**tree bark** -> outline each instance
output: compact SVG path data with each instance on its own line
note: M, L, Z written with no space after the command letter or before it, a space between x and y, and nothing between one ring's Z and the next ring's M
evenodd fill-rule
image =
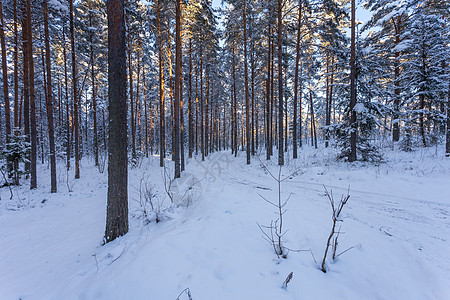
M65 88L65 93L66 115L66 127L67 131L66 136L67 141L66 142L66 164L67 172L70 168L71 148L71 135L70 137L71 130L69 106L68 80L67 63L66 49L65 34L65 27L63 23L63 50L64 66Z
M45 43L46 69L47 80L46 105L47 117L50 152L51 185L51 193L57 193L56 163L56 158L55 143L53 117L53 102L52 83L51 68L50 45L49 37L48 18L48 13L47 0L43 0L44 26Z
M164 78L163 67L162 48L161 15L161 0L158 0L157 7L158 32L158 45L159 75L159 90L160 112L160 147L159 151L160 157L160 167L164 167L165 149L165 120L164 85Z
M278 0L278 7L277 11L278 15L278 33L277 31L278 39L278 98L278 117L279 122L278 126L279 132L278 159L278 165L284 165L284 151L283 147L284 143L283 138L283 85L282 62L282 6L283 2L282 0Z
M356 62L355 39L355 22L356 18L355 7L355 0L351 0L351 63L350 61L351 66L351 81L350 90L351 94L350 103L350 113L351 117L350 122L351 129L350 142L350 154L348 159L350 163L357 160L356 152L357 126L356 119L356 112L354 108L356 104Z
M18 72L18 55L19 51L18 46L18 32L17 25L18 21L17 14L18 13L17 8L17 0L13 0L14 28L14 127L19 128L20 126L19 118L18 114L19 110L19 100L18 95L19 97Z
M246 19L246 0L244 0L243 7L243 23L244 39L243 44L244 42L244 67L245 95L246 117L246 148L247 160L247 164L250 164L250 154L251 156L250 149L251 144L250 146L251 141L250 136L250 109L249 102L248 79L248 74L247 51L247 33L246 26L247 28Z
M90 43L91 65L91 70L92 92L92 96L93 124L93 134L94 142L93 140L94 146L93 144L95 166L99 166L98 153L98 144L97 121L97 106L95 77L94 60L94 50L93 37L93 33L91 33L90 36ZM92 25L92 16L90 12L89 14L89 23L91 27Z
M192 156L194 148L194 139L193 126L194 126L193 122L192 101L192 40L190 37L189 42L189 74L188 83L189 87L188 96L188 116L189 130L188 128L189 134L189 158L192 158Z
M175 42L176 46L175 53L176 57L175 76L175 87L174 110L174 147L173 152L175 164L175 173L174 177L179 178L181 173L180 166L180 110L181 82L180 78L181 72L181 11L181 0L176 0L176 8L175 19L176 17Z
M394 112L393 116L394 120L393 129L393 141L398 143L400 136L400 130L399 117L400 95L400 65L399 61L400 53L399 51L395 52L394 71L394 83L395 87L394 92ZM395 47L400 43L400 36L401 16L397 16L393 21L394 25L395 41Z
M111 146L108 151L109 158L108 163L108 192L106 225L104 243L107 243L128 232L128 224L127 157L127 136L127 100L126 93L127 87L125 41L125 26L123 0L108 0L107 5L108 27L108 87L109 109L109 141Z
M302 0L299 0L298 17L296 48L296 55L295 68L294 83L293 116L293 157L295 160L298 156L297 133L297 120L298 92L299 72L300 50L301 33L302 9ZM300 115L300 121L301 119L301 113ZM301 139L300 142L301 145Z
M127 42L128 40L128 61L129 73L128 71L129 79L129 88L130 110L130 115L131 131L131 135L132 157L134 161L136 158L136 140L135 136L136 132L135 123L135 119L133 91L133 77L132 54L132 48L131 37L130 39L131 34L128 27Z
M79 162L80 158L79 143L79 132L80 134L79 125L79 110L78 87L77 68L76 63L75 38L74 21L73 0L69 0L70 27L71 44L72 66L72 86L73 92L73 118L75 146L75 179L80 179L80 173Z
M266 97L266 153L266 159L270 161L271 151L271 136L272 138L271 131L271 118L270 120L271 107L270 103L271 97L270 98L271 92L271 23L269 19L268 26L268 41L267 68Z
M200 125L200 135L201 145L202 161L204 161L205 157L204 133L204 122L203 93L203 52L202 45L200 45L200 107L200 119L201 117Z
M3 84L3 90L5 109L5 123L6 141L8 142L11 131L10 105L9 97L8 80L8 71L7 66L5 38L4 27L3 8L2 1L0 0L0 34L2 57L2 62Z
M30 128L31 150L31 163L30 170L31 176L30 185L30 189L37 189L37 135L36 112L36 108L34 76L33 44L32 39L32 31L31 8L31 0L26 0L26 8L27 22L26 26L28 27L27 33L28 47L28 59L29 90L30 96L29 100L30 110Z

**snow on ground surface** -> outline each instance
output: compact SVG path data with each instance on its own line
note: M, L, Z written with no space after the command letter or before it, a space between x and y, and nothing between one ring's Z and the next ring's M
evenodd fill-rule
M277 202L277 184L254 157L251 165L245 165L245 151L235 158L228 152L213 153L202 163L199 157L187 161L186 171L177 183L172 184L173 206L164 189L162 170L157 156L142 160L137 167L129 169L130 233L101 247L105 224L107 174L98 172L89 159L82 162L81 179L73 180L73 169L68 176L62 164L58 173L59 192L51 195L47 167L41 166L37 191L28 191L28 183L13 189L13 199L9 200L9 188L0 188L0 299L177 299L189 299L185 288L189 288L193 300L227 299L450 299L450 159L442 156L442 149L429 148L410 153L391 151L385 155L386 162L377 166L371 164L336 162L334 149L314 149L305 147L297 160L290 159L281 172L286 176L293 173L281 186L283 200L291 194L283 222L286 233L285 246L294 250L312 250L288 253L287 259L277 258L271 247L263 238L257 224L266 225L277 218L275 208L260 197ZM323 185L332 191L336 201L350 187L350 200L343 210L338 253L353 247L333 261L327 258L328 273L322 273L319 267L332 224L330 204L325 195ZM139 203L139 190L147 184L155 207L162 207L161 222L145 221ZM267 162L261 153L262 161L273 174L279 172L275 160ZM294 275L286 290L280 287L290 271Z

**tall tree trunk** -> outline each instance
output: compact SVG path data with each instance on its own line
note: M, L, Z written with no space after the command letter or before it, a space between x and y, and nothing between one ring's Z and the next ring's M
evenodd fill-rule
M274 111L276 110L275 103L275 96L274 98L275 92L275 43L276 45L275 39L273 39L271 45L271 60L270 65L271 69L270 76L271 74L270 85L271 85L270 92L270 134L271 132L269 151L270 149L270 153L271 157L273 155L273 151L274 145L274 143L276 147L276 128L277 130L276 123L277 123L276 114L275 115L275 124L274 121ZM275 32L275 27L273 27L271 35Z
M204 144L205 156L209 155L208 154L209 146L208 148L209 136L209 86L210 88L209 79L209 67L205 66L205 99L204 103L205 107L204 112L205 110L205 118L203 123L204 129L204 140L205 138Z
M195 86L195 96L196 94L195 101L195 153L197 156L198 152L198 136L199 126L198 122L199 118L198 117L198 81L199 73L198 75L199 69L197 65L196 69Z
M334 77L335 68L334 65L334 59L335 59L334 55L332 55L331 64L331 68L330 83L329 92L328 111L329 116L328 117L328 125L331 125L331 115L333 104L333 95Z
M356 147L357 131L356 112L354 108L356 104L356 62L355 39L355 22L356 18L355 7L355 0L352 0L351 3L351 63L350 61L351 67L351 83L350 90L351 94L350 105L350 112L351 116L350 123L351 128L350 145L350 154L348 158L350 162L356 161L357 157L356 156Z
M396 50L395 54L394 67L394 78L395 76L394 83L395 87L394 92L394 112L393 116L394 120L393 129L393 141L398 143L400 135L399 113L400 99L400 61L399 63L400 52ZM396 47L400 42L400 36L401 16L397 16L397 17L393 19L394 26L395 40Z
M31 8L31 0L27 0L26 6L27 16L27 23L28 31L27 29L28 51L29 75L30 109L30 127L31 149L31 166L30 170L31 176L30 185L30 189L33 189L37 188L37 135L36 112L36 100L35 95L34 72L33 45L32 38L32 31Z
M145 64L144 62L143 69L143 75L142 73L143 80L143 85L144 101L144 105L145 133L145 152L147 159L149 155L149 148L148 150L149 142L149 135L148 124L150 121L151 125L150 124L151 129L149 130L152 130L152 125L151 102L150 105L150 120L149 122L148 111L148 100L147 96L146 77L145 68ZM152 136L153 138L153 134L152 132Z
M318 147L317 142L317 134L315 120L314 108L313 101L312 91L310 88L310 100L311 118L311 143L314 144L315 149L319 148Z
M132 157L134 161L136 158L136 139L135 134L136 136L135 117L134 107L133 88L133 77L132 54L132 45L130 36L132 36L128 28L127 40L128 42L128 61L129 73L128 71L129 77L129 89L130 109L130 113L131 119L130 117L131 127L131 135Z
M22 92L23 96L23 111L24 133L25 133L27 142L30 142L30 120L29 103L30 99L29 92L29 55L28 49L29 45L28 36L28 24L27 17L26 0L22 0L22 43L23 63L22 61L23 69L23 88ZM25 163L25 170L30 171L31 165L29 161ZM22 109L20 115L22 115Z
M302 17L302 0L299 0L298 17L297 24L296 54L295 69L294 82L293 117L293 157L295 160L298 156L297 147L298 149L297 140L297 125L298 119L297 121L298 92L299 72L300 50L301 35ZM300 115L300 121L301 119L301 113ZM300 140L300 146L301 144L301 138ZM301 110L301 104L300 107Z
M52 83L51 68L50 45L49 37L48 20L48 13L47 0L43 0L44 26L45 44L45 48L47 79L46 107L49 139L50 153L51 184L51 193L57 193L56 162L55 139L54 135L53 112L53 102Z
M247 164L250 164L250 145L251 142L250 137L250 109L249 102L248 79L248 74L247 51L247 41L246 26L247 28L246 19L246 0L244 0L243 7L243 18L244 40L244 67L245 95L246 117L246 148L247 160Z
M185 135L184 124L184 119L183 98L183 84L182 67L180 67L180 92L179 90L180 96L180 157L181 171L182 173L185 169L185 165L184 148Z
M99 166L98 153L98 144L97 121L97 111L96 86L95 79L94 56L94 50L93 37L93 33L90 34L90 38L91 70L92 92L92 99L93 121L93 134L94 142L93 140L94 146L93 144L95 166ZM89 20L90 28L92 25L92 16L90 12L89 14Z
M419 97L420 112L419 113L419 130L422 141L423 146L426 147L427 145L425 134L424 114L423 112L425 108L425 97L423 93L421 93Z
M3 9L2 0L0 0L0 36L2 56L2 62L3 84L3 90L5 109L5 121L6 141L8 141L11 133L11 128L10 107L8 83L8 71L7 66L5 38L4 27Z
M204 161L205 157L204 132L204 118L203 97L203 52L202 45L200 45L200 107L200 119L201 117L200 125L200 141L202 157L202 161Z
M450 81L449 84L447 94L447 106L446 127L446 157L450 157Z
M126 92L127 88L126 67L125 38L125 26L123 0L108 0L107 5L108 27L108 87L109 109L109 138L111 147L109 147L107 216L104 243L107 243L128 232L128 226L127 155L127 136L127 101Z
M255 73L254 52L254 43L252 43L251 62L251 101L252 105L251 112L251 144L252 148L251 152L254 157L255 153Z
M278 117L279 125L278 123L279 134L278 139L279 137L278 158L278 165L284 165L284 151L283 147L284 143L283 138L283 91L282 56L282 10L283 2L282 0L278 0L278 6L277 10L278 18L278 30L277 34L278 42L278 101Z
M175 159L175 178L180 178L180 113L181 79L181 52L181 0L176 0L176 17L175 42L176 46L175 53L176 57L175 76L175 88L174 111L174 150L173 148Z
M158 0L157 7L158 32L158 45L159 49L158 53L159 67L159 89L160 111L160 150L159 148L160 156L160 167L164 167L165 149L165 116L164 93L164 79L163 66L162 49L161 14L161 0Z
M65 88L65 93L66 115L66 127L67 131L66 136L67 141L66 148L66 164L67 172L70 168L71 148L71 140L70 133L71 133L69 105L68 81L67 62L66 50L65 33L65 27L63 23L63 50L64 66Z
M192 156L194 148L194 139L193 126L194 126L193 122L192 101L192 40L190 37L189 42L189 74L188 83L189 87L188 94L188 116L189 130L188 128L189 134L188 132L189 138L189 158L192 158Z
M71 44L72 64L72 86L73 92L73 115L75 147L75 179L80 178L80 172L79 163L80 157L79 144L80 140L79 133L80 133L79 126L79 106L78 87L77 68L76 63L75 38L74 21L73 0L69 0L70 27Z
M266 118L265 116L266 122L266 159L270 161L271 151L270 149L271 145L271 136L272 138L271 129L271 121L270 117L271 111L271 107L270 103L271 97L270 98L271 92L271 48L272 50L271 43L271 22L269 19L268 26L268 47L267 64L267 68L266 97Z
M233 117L232 115L233 122L233 126L232 124L233 130L233 138L232 136L234 148L234 152L235 158L237 155L238 147L237 140L238 142L237 135L238 135L237 131L238 127L237 122L237 105L236 84L236 80L235 59L235 52L233 47L232 60L232 67L233 87L233 101L232 99L233 105Z
M330 74L329 76L330 70L329 59L329 55L330 54L326 53L326 88L325 107L325 125L328 126L330 125L330 113L329 109L330 105L329 106L330 100L329 96L330 94ZM325 147L327 148L329 145L329 135L327 131L325 134Z
M170 31L167 36L168 38L167 45L168 51L168 55L169 81L169 87L170 109L170 118L171 140L171 155L172 161L175 161L175 153L174 149L175 147L174 126L174 105L173 88L174 90L173 83L173 66L172 61L171 38ZM170 20L168 20L169 24L170 26Z
M425 128L424 119L425 100L425 96L424 94L425 92L424 87L422 87L421 93L419 97L420 112L419 113L419 129L422 140L422 143L425 148L427 145L425 134L425 131L424 126ZM421 71L422 74L425 74L427 66L426 65L426 54L423 50L421 57L422 62ZM425 41L423 41L422 49L423 49L427 46L425 46Z
M18 73L18 55L19 51L18 46L18 31L17 27L18 21L17 12L18 14L17 7L17 0L13 0L14 28L14 127L19 128L20 126L19 118L18 114L19 110L19 94Z

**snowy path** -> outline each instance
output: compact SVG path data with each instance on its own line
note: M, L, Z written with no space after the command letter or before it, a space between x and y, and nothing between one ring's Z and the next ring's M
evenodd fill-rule
M188 286L195 299L450 299L450 200L444 197L450 193L447 182L450 164L446 161L441 175L420 177L393 171L379 173L375 168L360 168L349 170L335 164L327 167L299 162L301 172L282 184L283 198L292 193L285 218L286 246L295 249L311 249L317 260L321 259L331 224L329 203L323 192L323 183L338 197L350 187L350 200L345 210L340 241L341 251L356 245L333 263L328 261L329 273L320 272L308 252L291 252L286 260L277 260L270 246L262 238L256 223L267 224L276 217L271 206L257 194L275 200L276 184L256 162L245 166L243 159L215 153L203 163L190 161L186 171L198 178L206 177L201 183L201 195L189 208L178 208L167 214L164 222L143 226L141 220L131 218L130 234L108 245L100 247L104 228L106 188L104 175L92 172L74 186L75 192L55 196L37 192L33 197L47 198L47 204L19 211L0 210L0 299L128 299L174 299ZM163 194L160 171L153 162L143 170L130 170L130 186L136 187L144 172L155 184L155 192ZM282 283L291 270L295 275L287 290L280 289ZM134 210L136 194L130 187L130 211ZM282 171L288 174L297 167L291 166ZM269 165L270 170L276 172L277 166ZM7 192L2 190L2 200ZM100 176L99 183L93 183Z

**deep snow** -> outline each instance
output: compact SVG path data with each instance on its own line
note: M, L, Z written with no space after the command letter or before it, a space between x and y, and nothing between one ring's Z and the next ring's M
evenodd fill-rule
M142 160L138 166L129 170L130 233L105 246L101 246L105 223L107 180L106 173L99 173L92 161L83 160L80 180L74 180L72 170L67 174L63 166L58 168L58 194L50 194L48 166L40 166L38 190L28 191L28 183L14 190L14 197L10 201L8 188L0 188L0 299L174 299L188 287L194 300L227 299L450 299L450 159L443 157L441 149L429 148L410 153L387 151L385 163L378 165L336 162L334 149L314 149L305 147L297 160L287 159L288 163L281 171L286 175L297 172L282 184L283 200L291 194L284 217L285 245L291 249L312 250L317 264L309 251L290 252L287 259L278 259L270 246L263 238L257 224L267 225L276 218L275 209L260 196L277 202L277 185L255 157L247 166L244 151L235 158L228 152L213 153L202 163L199 157L187 160L186 171L172 188L175 203L171 204L164 190L162 171L157 156ZM350 187L350 200L344 208L338 253L352 247L335 261L327 260L328 271L325 275L319 268L332 222L330 205L325 195L323 185L332 191L337 200ZM164 208L161 222L146 222L139 207L139 186L146 182L151 189L154 201ZM290 271L293 277L286 290L280 287ZM272 173L278 172L274 161L268 162L261 157ZM188 299L187 293L182 293L179 299Z

